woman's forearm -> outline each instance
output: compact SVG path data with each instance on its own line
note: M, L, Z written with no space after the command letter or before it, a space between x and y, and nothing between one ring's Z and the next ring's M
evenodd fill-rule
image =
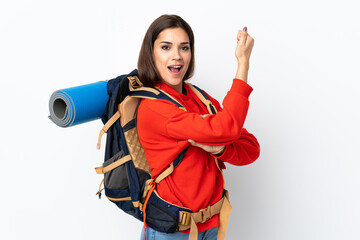
M248 73L249 67L249 63L238 63L237 71L235 77L237 79L244 80L242 81L247 82Z

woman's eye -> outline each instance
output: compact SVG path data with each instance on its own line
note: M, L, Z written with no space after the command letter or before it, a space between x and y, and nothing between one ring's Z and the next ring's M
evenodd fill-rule
M168 46L162 46L161 49L165 50L169 50L171 48Z
M182 50L187 51L190 49L188 46L185 46L181 48Z

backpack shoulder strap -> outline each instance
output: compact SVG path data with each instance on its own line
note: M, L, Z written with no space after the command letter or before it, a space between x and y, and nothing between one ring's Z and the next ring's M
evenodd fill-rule
M143 85L136 75L128 77L129 81L129 86L130 92L131 90L130 96L134 97L152 99L161 99L169 101L173 103L183 110L186 111L185 107L169 94L157 87L154 88L148 87L143 86Z
M153 88L148 87L144 87L143 85L136 76L131 76L133 77L129 77L129 87L131 91L131 96L136 97L142 98L157 99L162 99L167 100L174 103L175 104L181 109L185 111L186 111L185 107L169 94L157 87ZM196 86L189 83L187 83L190 88L197 96L203 103L207 108L209 113L212 114L216 114L217 112L216 108L215 107L212 103L207 95L203 90Z
M185 107L182 104L169 94L157 87L153 88L143 86L143 85L137 76L130 76L132 77L128 77L129 81L129 88L131 92L129 96L133 98L159 99L166 100L173 103L180 109L187 111ZM169 167L162 172L154 181L158 183L161 181L173 172L175 167L178 165L184 156L188 148L188 147L183 150L169 166Z
M216 114L217 112L216 108L214 106L204 91L198 87L189 83L187 83L190 88L197 96L206 106L210 114Z

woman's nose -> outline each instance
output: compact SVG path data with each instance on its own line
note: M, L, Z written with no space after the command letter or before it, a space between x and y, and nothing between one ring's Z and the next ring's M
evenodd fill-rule
M182 58L179 50L178 49L174 49L173 54L173 59L176 59L177 60Z

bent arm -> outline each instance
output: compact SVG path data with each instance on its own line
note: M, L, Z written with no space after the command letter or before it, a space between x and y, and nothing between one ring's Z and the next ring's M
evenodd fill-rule
M153 131L165 136L176 141L187 141L191 139L201 144L220 145L228 144L240 138L249 105L248 97L253 89L246 83L238 79L234 79L233 84L230 90L227 94L223 102L223 110L215 115L209 115L203 119L198 113L190 113L182 110L172 103L164 100L152 100L146 99L141 102L139 109L138 123L140 128L152 127Z
M234 165L239 166L251 164L253 162L259 157L260 153L260 146L255 136L251 134L244 128L240 138L230 144L226 145L225 151L219 156L213 156L224 162L227 162Z

